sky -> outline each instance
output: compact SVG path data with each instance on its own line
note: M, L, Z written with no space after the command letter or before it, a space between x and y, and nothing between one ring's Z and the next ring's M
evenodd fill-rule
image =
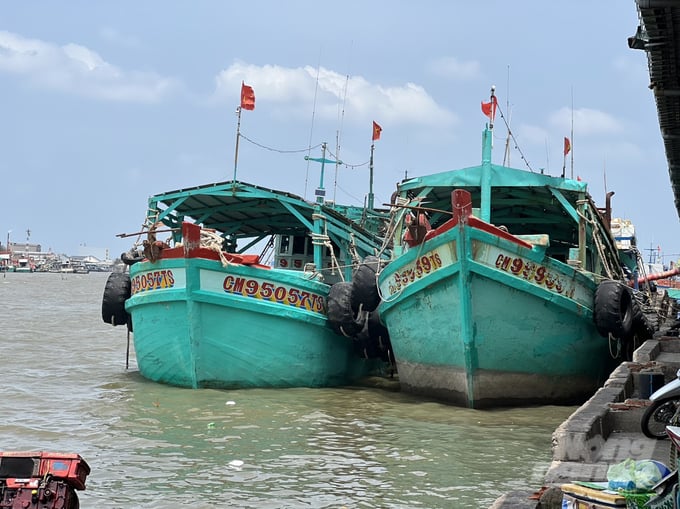
M362 204L368 192L372 121L383 127L374 152L374 203L386 204L400 179L477 165L481 160L481 134L487 120L480 107L494 85L499 107L515 138L510 144L509 166L561 176L564 136L571 138L572 151L566 162L566 174L587 182L594 201L603 207L606 191L614 191L612 215L633 221L644 259L653 255L667 262L680 258L680 230L644 51L628 49L627 38L634 34L639 20L634 0L421 1L382 0L330 2L255 0L248 1L50 1L3 2L0 28L0 243L29 241L55 253L117 257L132 246L135 238L118 238L117 234L138 232L144 221L148 197L162 192L232 179L291 192L312 200L320 178L320 165L305 160L305 155L321 158L320 143L327 142L327 158L340 159L344 164L325 168L326 197L345 204ZM242 111L238 157L235 161L237 113L242 82L254 88L256 109ZM498 113L495 124L493 162L503 164L508 129Z

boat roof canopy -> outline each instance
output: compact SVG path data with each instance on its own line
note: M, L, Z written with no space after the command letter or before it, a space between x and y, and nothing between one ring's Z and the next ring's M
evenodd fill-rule
M502 187L533 188L547 186L568 191L587 192L587 184L581 181L547 175L499 165L491 164L491 177L494 187ZM420 177L411 178L399 184L399 189L406 190L427 187L444 187L451 188L453 182L458 188L473 187L479 187L481 183L483 166L474 166L466 168L451 170Z
M547 223L551 223L550 232L552 241L574 242L577 232L578 221L575 210L578 200L586 199L596 208L587 192L587 184L581 181L542 174L498 165L490 164L491 200L490 219L492 224L506 226L511 233L525 235L546 233ZM454 189L465 189L471 193L473 207L481 207L483 170L481 165L409 179L399 184L399 194L416 202L419 195L423 200L417 204L428 209L435 209L441 211L452 211L451 194ZM447 214L435 214L429 219L434 228L451 217Z
M222 234L241 238L262 237L277 234L302 235L314 229L314 214L320 212L336 231L350 231L373 238L375 237L356 222L364 209L357 207L335 207L330 204L318 206L313 202L309 202L294 194L262 187L238 181L227 181L161 193L149 198L149 221L154 222L160 221L172 228L180 228L182 221L190 221L214 229Z

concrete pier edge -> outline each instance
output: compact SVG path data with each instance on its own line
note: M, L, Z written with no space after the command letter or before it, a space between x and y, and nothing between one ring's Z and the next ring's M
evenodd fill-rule
M510 492L496 499L489 509L561 509L563 496L560 485L576 481L606 481L608 467L629 458L637 459L653 459L670 466L670 441L650 439L643 435L640 426L641 417L650 402L646 397L640 397L640 376L649 373L663 373L665 383L675 377L680 365L680 338L665 333L647 341L634 352L632 361L620 364L596 393L575 411L552 434L552 462L545 476L543 486Z

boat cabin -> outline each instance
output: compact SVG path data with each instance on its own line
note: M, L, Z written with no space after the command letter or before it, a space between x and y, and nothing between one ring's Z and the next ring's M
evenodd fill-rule
M274 267L282 269L301 270L314 267L314 245L311 237L304 235L277 235L275 239L275 246ZM324 282L331 284L342 280L337 270L333 271L333 256L335 257L339 264L344 265L345 261L339 259L340 253L340 249L333 243L333 255L328 247L324 248L322 259L323 266L321 271L324 278Z

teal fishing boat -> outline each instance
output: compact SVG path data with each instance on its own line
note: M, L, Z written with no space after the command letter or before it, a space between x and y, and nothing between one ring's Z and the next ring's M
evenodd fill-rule
M391 200L395 220L392 260L379 270L377 285L381 296L378 312L388 331L402 390L462 406L478 408L505 405L576 403L585 399L598 388L621 358L626 344L649 331L635 294L628 285L630 270L623 265L608 225L612 214L608 196L606 209L598 209L589 195L586 182L492 164L492 130L487 126L482 135L482 165L404 180Z
M189 388L305 387L336 386L351 382L381 365L381 359L367 356L359 341L337 333L327 319L327 299L333 284L350 281L353 269L366 257L378 253L383 242L382 229L387 213L361 207L346 207L323 201L323 197L312 203L292 194L237 181L231 181L162 193L149 198L142 244L122 256L130 272L112 273L106 287L102 305L103 321L117 325L126 325L131 332L140 373L149 380Z

